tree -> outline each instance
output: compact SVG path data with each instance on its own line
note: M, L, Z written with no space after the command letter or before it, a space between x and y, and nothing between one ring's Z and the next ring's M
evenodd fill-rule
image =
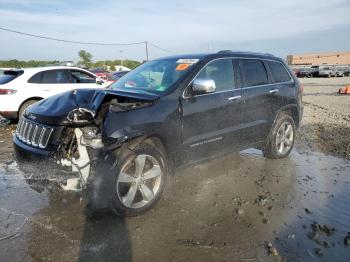
M93 58L92 54L84 50L80 50L82 51L79 51L79 55L80 59L79 63L89 68L91 66L92 58Z
M116 71L116 67L113 65L110 66L110 71Z

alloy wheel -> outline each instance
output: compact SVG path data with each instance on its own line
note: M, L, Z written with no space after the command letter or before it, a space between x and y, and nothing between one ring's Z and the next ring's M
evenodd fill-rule
M277 132L276 139L276 147L277 151L280 155L284 155L285 154L289 151L293 144L294 138L294 133L292 124L288 122L283 122L283 123L280 127Z
M120 170L120 175L119 173L116 186L117 188L117 194L120 201L125 207L130 208L140 208L145 206L151 202L156 196L160 188L162 176L162 170L159 163L156 158L150 155L145 154L141 154L130 160L125 163Z

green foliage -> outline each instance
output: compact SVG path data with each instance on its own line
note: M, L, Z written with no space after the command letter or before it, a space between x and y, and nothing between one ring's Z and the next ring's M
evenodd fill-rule
M110 67L110 71L116 71L116 69L114 65L111 65Z
M92 54L84 50L80 50L79 53L80 60L79 63L80 64L84 66L89 68L91 66L92 58L93 58Z
M2 60L0 62L0 67L3 68L21 68L36 67L40 67L54 65L59 63L59 61L41 61L35 60L25 61L17 60L13 59L15 60L6 60L8 61Z

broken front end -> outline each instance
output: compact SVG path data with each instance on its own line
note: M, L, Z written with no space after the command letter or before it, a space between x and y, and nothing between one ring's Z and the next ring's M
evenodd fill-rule
M138 134L131 135L122 128L113 131L113 137L108 137L105 128L106 117L111 114L124 114L128 111L151 105L152 101L151 97L139 97L128 94L124 95L109 91L75 90L39 102L28 108L23 116L19 121L14 137L14 145L17 159L22 163L22 167L28 166L28 161L41 169L30 173L30 179L48 180L57 182L63 190L80 191L86 187L93 173L96 162L105 160L111 152L119 148Z

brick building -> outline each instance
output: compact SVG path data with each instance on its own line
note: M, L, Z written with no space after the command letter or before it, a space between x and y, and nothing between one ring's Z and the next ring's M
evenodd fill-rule
M287 61L289 65L312 65L333 64L346 65L350 64L350 51L346 51L344 52L340 52L318 53L309 54L297 55L288 55L287 57Z

